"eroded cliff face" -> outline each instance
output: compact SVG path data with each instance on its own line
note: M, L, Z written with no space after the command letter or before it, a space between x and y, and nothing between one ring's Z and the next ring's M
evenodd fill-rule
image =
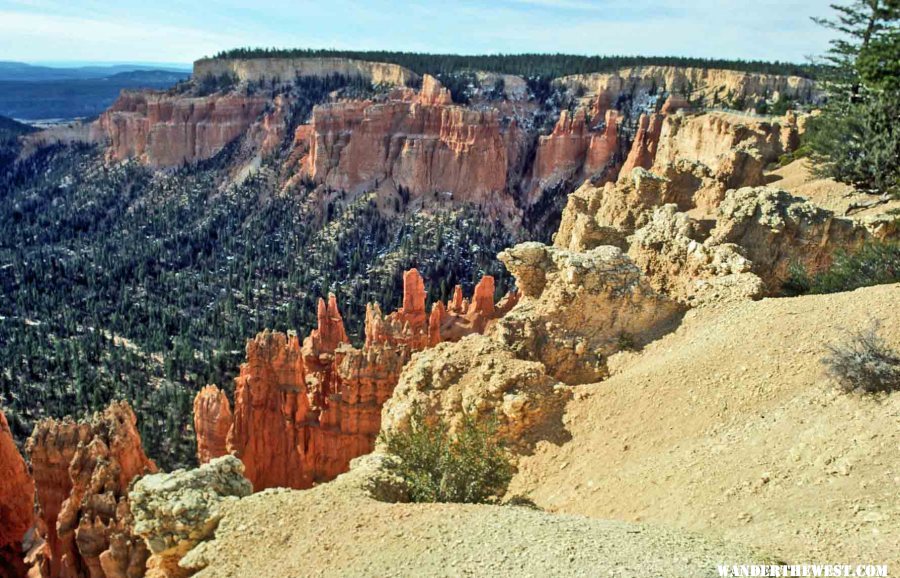
M300 174L333 190L342 190L355 194L384 187L390 190L406 190L414 201L423 197L450 194L455 201L481 205L497 214L510 214L516 209L512 199L505 191L508 175L507 132L501 128L499 112L495 109L472 109L452 104L449 92L427 74L421 91L396 90L384 101L342 101L314 107L309 128L297 133L300 139L296 145L309 152L300 160Z
M573 113L567 110L562 111L552 133L538 138L534 164L531 170L531 181L526 189L527 195L523 202L528 205L534 204L541 192L564 183L575 183L589 177L597 184L616 179L620 162L619 114L613 110L607 110L601 124L592 130L586 109L578 109Z
M824 95L812 80L800 77L717 69L667 66L643 66L622 69L612 73L602 73L573 75L560 78L557 82L566 87L586 90L586 98L592 100L596 109L605 110L613 106L620 95L657 92L664 91L679 96L690 96L692 101L702 107L715 107L730 104L743 104L749 108L762 99L775 96L790 98L799 102L817 102Z
M23 549L23 539L33 523L34 503L34 484L24 460L16 447L5 414L0 409L0 575L16 576L24 574Z
M600 186L586 182L570 196L554 241L557 246L574 250L588 249L604 244L623 246L624 237L647 224L654 209L666 204L675 204L680 211L689 211L701 218L713 218L728 189L764 184L763 168L794 148L797 141L798 125L796 116L790 114L777 121L757 119L736 114L715 112L702 114L642 115L634 142L617 181Z
M219 450L216 441L223 417L223 395L212 385L197 395L195 423L216 425L198 427L198 446L205 449L200 461L231 452L243 461L246 475L256 491L271 487L307 488L347 471L350 460L371 451L381 425L381 407L391 395L403 368L414 352L485 330L490 322L506 313L517 302L514 295L495 305L493 278L485 277L477 286L471 300L463 299L461 287L456 289L450 303L436 303L429 313L426 309L426 293L423 279L415 269L405 273L403 307L385 317L377 305L368 306L364 346L357 349L350 344L334 296L319 304L317 328L301 343L298 336L264 331L247 344L247 358L236 381L234 412L225 447Z
M128 485L138 476L156 471L156 465L144 454L136 427L136 417L126 402L118 402L87 420L77 423L70 419L41 421L36 427L26 446L31 461L37 495L38 511L38 530L45 543L35 554L35 570L43 577L91 578L117 576L138 577L143 575L148 552L142 541L131 533L132 520L127 498Z
M705 149L709 128L698 129L692 121L679 125L669 122L679 110L700 106L750 106L761 98L785 97L808 104L820 96L811 81L801 78L730 71L671 67L639 67L613 73L565 77L556 82L558 101L538 102L522 78L481 72L475 75L480 93L467 105L453 103L450 92L430 75L418 76L396 65L331 58L201 59L195 66L195 83L229 74L237 81L208 96L196 96L196 89L170 93L126 92L88 131L90 140L107 142L110 160L135 158L155 168L168 168L207 159L238 139L241 153L231 174L240 179L269 153L280 153L279 184L287 190L314 183L323 199L337 191L354 195L378 190L381 208L468 203L481 208L486 215L512 225L540 226L548 211L556 214L561 196L587 180L598 187L638 168L651 169L655 159L678 156L670 147ZM340 91L314 97L324 99L306 119L308 98L290 88L296 79L334 75L368 80L375 88L368 98ZM747 171L757 170L752 160L737 157L734 162L749 164ZM547 117L556 119L554 128L544 134ZM503 79L503 90L497 91L490 85ZM406 87L421 80L420 90ZM734 136L731 125L721 129Z
M107 157L116 161L134 158L154 168L169 168L210 158L231 142L246 133L257 123L262 123L261 129L265 133L266 118L261 118L271 100L264 97L222 94L199 97L142 91L125 91L107 112L102 113L95 126L96 138L108 141ZM264 144L267 140L264 135L259 141Z
M342 58L291 58L227 59L206 58L195 61L193 72L195 79L210 76L217 77L223 74L234 74L240 82L270 80L278 79L283 82L290 82L296 77L323 77L335 74L351 77L361 77L375 84L382 84L396 86L406 86L414 82L419 78L417 74L399 65Z

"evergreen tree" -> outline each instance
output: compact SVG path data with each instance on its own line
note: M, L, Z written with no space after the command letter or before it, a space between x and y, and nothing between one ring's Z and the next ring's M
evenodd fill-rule
M855 186L864 191L884 195L900 195L900 66L900 0L853 0L843 5L831 5L836 13L835 19L815 19L818 23L840 33L825 58L828 65L825 77L829 100L822 113L810 122L806 140L818 173Z

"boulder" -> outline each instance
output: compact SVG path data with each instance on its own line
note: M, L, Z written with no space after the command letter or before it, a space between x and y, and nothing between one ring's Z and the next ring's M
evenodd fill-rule
M212 537L222 515L220 508L223 502L247 496L252 492L252 485L243 475L244 465L234 456L222 456L192 470L179 470L146 476L136 482L129 495L134 521L134 532L143 538L152 555L148 561L146 578L180 578L194 573L179 563L186 553L201 542Z
M529 242L508 249L498 256L515 278L522 295L518 305L494 324L491 335L513 349L519 358L539 361L545 365L547 373L568 384L595 382L607 375L606 358L623 348L623 343L640 346L671 330L680 318L684 307L653 290L638 267L618 247L604 246L580 253Z

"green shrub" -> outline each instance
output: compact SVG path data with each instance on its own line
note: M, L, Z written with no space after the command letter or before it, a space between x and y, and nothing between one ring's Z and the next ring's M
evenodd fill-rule
M411 502L493 503L506 491L514 470L504 446L496 434L496 424L491 421L479 421L469 415L464 415L462 422L454 436L446 422L427 419L419 406L413 408L408 429L383 435L381 439L388 453L400 458L387 467L406 481Z
M829 353L823 360L828 373L845 393L857 391L871 393L900 391L900 353L890 348L883 338L878 335L878 324L874 323L866 330L854 333L837 345L829 346Z
M781 285L782 295L787 297L808 294L824 294L848 291L863 287L900 282L900 242L869 242L863 245L855 252L842 251L837 253L830 268L812 276L800 262L793 262L789 265L786 278Z
M842 252L838 253L829 269L814 276L810 283L810 293L820 294L840 292L875 285L900 282L900 242L868 242L855 252Z
M788 275L782 284L782 294L785 296L794 296L803 295L809 293L812 287L812 279L802 264L795 261L790 263L787 271Z

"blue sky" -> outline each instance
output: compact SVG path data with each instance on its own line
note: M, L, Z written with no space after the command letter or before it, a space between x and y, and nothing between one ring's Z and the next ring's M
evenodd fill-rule
M212 1L148 0L0 0L0 59L31 62L90 61L189 62L222 49L243 46L320 47L471 53L556 52L592 54L668 55L804 61L807 56L823 53L831 33L811 23L810 16L828 15L828 0L449 0L442 1L382 0L331 0L327 2L299 0Z

